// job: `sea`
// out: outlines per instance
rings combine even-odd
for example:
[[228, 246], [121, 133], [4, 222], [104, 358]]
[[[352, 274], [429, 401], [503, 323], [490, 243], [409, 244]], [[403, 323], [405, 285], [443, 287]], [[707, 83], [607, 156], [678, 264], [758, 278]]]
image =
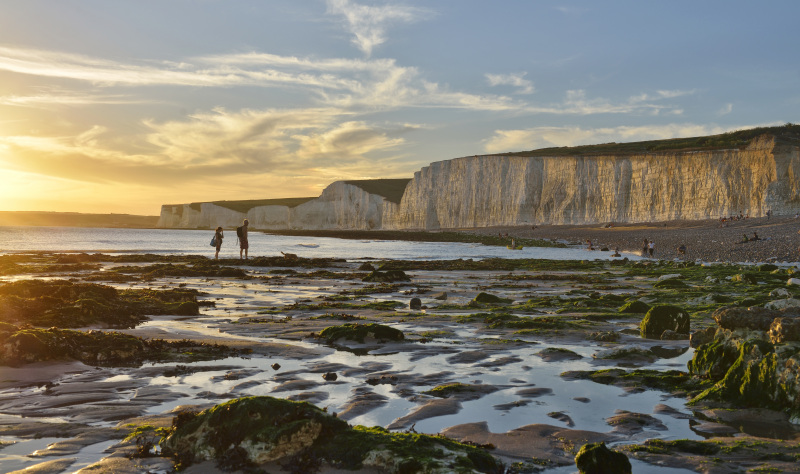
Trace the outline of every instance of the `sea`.
[[[589, 251], [584, 248], [563, 248], [529, 247], [518, 250], [472, 243], [418, 242], [391, 240], [355, 240], [323, 237], [287, 236], [251, 231], [249, 235], [249, 256], [280, 256], [281, 252], [292, 253], [304, 258], [342, 258], [348, 260], [445, 260], [458, 259], [521, 258], [559, 260], [582, 260], [611, 259], [612, 251]], [[0, 254], [39, 252], [68, 252], [126, 254], [203, 255], [213, 257], [215, 249], [209, 245], [214, 232], [209, 230], [100, 228], [15, 226], [0, 226]], [[239, 251], [235, 231], [226, 232], [219, 258], [239, 258]], [[642, 257], [631, 253], [622, 255], [636, 261]]]

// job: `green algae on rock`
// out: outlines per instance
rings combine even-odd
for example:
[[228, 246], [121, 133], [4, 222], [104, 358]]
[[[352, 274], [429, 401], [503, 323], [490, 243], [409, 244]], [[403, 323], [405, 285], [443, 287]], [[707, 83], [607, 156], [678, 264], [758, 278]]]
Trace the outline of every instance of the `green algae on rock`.
[[622, 313], [647, 313], [651, 307], [647, 304], [639, 300], [634, 300], [626, 303], [617, 310]]
[[204, 460], [215, 460], [221, 468], [229, 470], [255, 468], [269, 462], [278, 463], [292, 472], [314, 472], [325, 465], [343, 469], [359, 469], [369, 467], [392, 473], [420, 472], [503, 473], [503, 465], [481, 449], [444, 438], [413, 433], [391, 433], [381, 428], [351, 427], [344, 421], [306, 402], [296, 402], [269, 397], [248, 397], [230, 401], [196, 414], [186, 414], [175, 418], [172, 431], [162, 442], [163, 452], [175, 459], [179, 468]]
[[342, 338], [357, 341], [363, 343], [366, 337], [371, 337], [378, 340], [401, 341], [405, 338], [402, 331], [385, 325], [374, 323], [364, 324], [354, 323], [328, 327], [319, 332], [319, 337], [327, 340], [328, 343], [332, 343]]
[[598, 443], [589, 443], [582, 446], [575, 458], [576, 465], [582, 474], [607, 474], [611, 473], [620, 474], [629, 474], [633, 471], [630, 462], [624, 454], [608, 449], [603, 442]]
[[70, 328], [98, 325], [114, 328], [131, 328], [146, 320], [148, 315], [161, 315], [168, 314], [190, 316], [200, 314], [196, 298], [199, 293], [195, 290], [177, 289], [166, 290], [132, 289], [120, 291], [112, 287], [90, 283], [77, 283], [61, 280], [21, 280], [0, 285], [0, 316], [7, 322], [40, 326]]
[[562, 378], [569, 380], [588, 380], [607, 385], [612, 385], [624, 388], [647, 388], [661, 390], [670, 393], [698, 393], [709, 386], [709, 382], [682, 371], [673, 370], [661, 371], [649, 369], [637, 369], [629, 372], [623, 369], [604, 369], [593, 371], [568, 371], [561, 374]]
[[688, 336], [690, 329], [690, 318], [688, 313], [684, 310], [676, 306], [666, 305], [659, 305], [651, 308], [646, 314], [640, 324], [640, 333], [643, 338], [649, 338], [660, 339], [664, 331], [670, 330], [680, 334], [685, 334]]
[[238, 354], [224, 346], [198, 343], [186, 341], [167, 341], [156, 339], [143, 339], [130, 335], [117, 332], [107, 332], [92, 330], [86, 332], [57, 328], [41, 329], [29, 327], [18, 327], [5, 323], [0, 323], [0, 366], [18, 366], [28, 363], [69, 359], [81, 361], [86, 364], [104, 366], [123, 366], [138, 365], [145, 361], [186, 361], [209, 360]]

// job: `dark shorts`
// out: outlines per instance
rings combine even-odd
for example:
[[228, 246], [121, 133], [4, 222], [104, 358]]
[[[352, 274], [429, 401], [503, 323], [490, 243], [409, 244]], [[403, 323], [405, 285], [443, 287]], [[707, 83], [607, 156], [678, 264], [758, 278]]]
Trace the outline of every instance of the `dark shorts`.
[[216, 242], [216, 251], [220, 251], [222, 243], [222, 239], [217, 239]]
[[240, 249], [244, 250], [249, 249], [249, 244], [247, 239], [241, 239], [240, 242]]

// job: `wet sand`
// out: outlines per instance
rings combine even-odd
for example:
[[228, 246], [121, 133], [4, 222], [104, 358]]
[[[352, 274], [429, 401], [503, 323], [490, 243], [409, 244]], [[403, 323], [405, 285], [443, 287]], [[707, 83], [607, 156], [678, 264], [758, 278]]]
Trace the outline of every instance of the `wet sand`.
[[[644, 239], [655, 241], [654, 259], [672, 259], [699, 260], [710, 262], [800, 262], [800, 220], [792, 217], [773, 217], [769, 219], [762, 217], [727, 222], [724, 227], [719, 220], [685, 221], [675, 221], [648, 223], [601, 225], [561, 225], [523, 226], [494, 227], [478, 229], [460, 229], [460, 231], [485, 235], [509, 234], [509, 237], [550, 239], [569, 243], [573, 245], [585, 245], [586, 239], [591, 240], [595, 249], [606, 247], [612, 250], [618, 247], [622, 252], [641, 253]], [[743, 242], [743, 236], [753, 237], [755, 232], [761, 240]], [[685, 254], [680, 254], [677, 250], [683, 244], [686, 248]]]

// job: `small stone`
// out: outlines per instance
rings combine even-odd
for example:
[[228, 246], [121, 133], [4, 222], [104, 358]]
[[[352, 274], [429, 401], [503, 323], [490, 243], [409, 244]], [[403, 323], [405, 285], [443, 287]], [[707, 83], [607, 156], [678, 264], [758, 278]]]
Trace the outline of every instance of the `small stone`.
[[334, 372], [329, 372], [322, 375], [323, 379], [327, 381], [333, 381], [337, 380], [338, 377], [336, 373]]
[[281, 367], [281, 365], [277, 363], [273, 363], [271, 366], [271, 368], [275, 370], [279, 370]]
[[420, 298], [414, 298], [410, 299], [409, 308], [413, 310], [420, 310], [422, 305]]
[[431, 298], [442, 301], [447, 300], [448, 296], [447, 293], [443, 292], [439, 292], [432, 295], [431, 294]]

